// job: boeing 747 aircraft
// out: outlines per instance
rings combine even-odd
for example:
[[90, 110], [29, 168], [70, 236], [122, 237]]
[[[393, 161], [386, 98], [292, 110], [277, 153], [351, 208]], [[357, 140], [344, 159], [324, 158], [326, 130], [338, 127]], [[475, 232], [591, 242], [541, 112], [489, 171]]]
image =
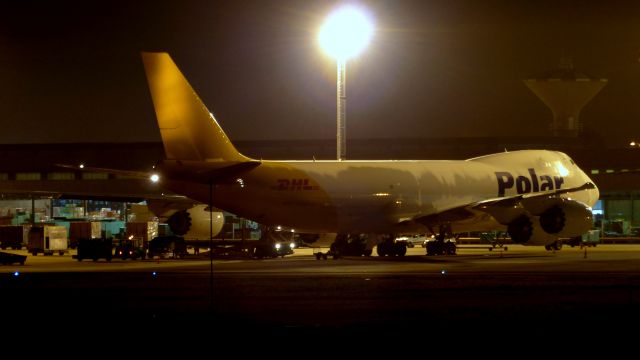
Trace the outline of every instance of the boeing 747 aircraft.
[[527, 150], [499, 153], [463, 160], [362, 161], [358, 160], [327, 161], [309, 160], [274, 161], [253, 159], [239, 153], [168, 54], [144, 52], [142, 57], [166, 156], [155, 168], [161, 175], [162, 186], [191, 198], [263, 224], [272, 226], [283, 225], [305, 233], [369, 234], [368, 248], [378, 245], [379, 255], [403, 255], [406, 248], [393, 244], [394, 234], [433, 234], [441, 241], [457, 233], [494, 230], [507, 231], [514, 242], [519, 244], [553, 246], [559, 239], [580, 236], [592, 227], [592, 208], [600, 194], [592, 181], [565, 153], [543, 150]]

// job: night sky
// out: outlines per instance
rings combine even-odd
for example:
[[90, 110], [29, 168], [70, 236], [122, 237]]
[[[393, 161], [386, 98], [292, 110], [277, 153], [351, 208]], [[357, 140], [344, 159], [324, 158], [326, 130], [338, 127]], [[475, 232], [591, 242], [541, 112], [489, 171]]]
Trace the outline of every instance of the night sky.
[[[335, 139], [336, 109], [335, 62], [320, 51], [315, 38], [321, 22], [338, 2], [332, 1], [44, 1], [0, 0], [0, 143], [123, 142], [160, 141], [139, 51], [168, 51], [232, 140]], [[521, 81], [558, 66], [561, 56], [572, 57], [575, 69], [610, 82], [583, 110], [580, 117], [586, 127], [600, 134], [611, 147], [623, 146], [632, 138], [640, 139], [640, 2], [599, 1], [388, 1], [360, 1], [373, 15], [377, 30], [372, 43], [359, 57], [347, 63], [347, 138], [406, 138], [547, 135], [552, 113]]]

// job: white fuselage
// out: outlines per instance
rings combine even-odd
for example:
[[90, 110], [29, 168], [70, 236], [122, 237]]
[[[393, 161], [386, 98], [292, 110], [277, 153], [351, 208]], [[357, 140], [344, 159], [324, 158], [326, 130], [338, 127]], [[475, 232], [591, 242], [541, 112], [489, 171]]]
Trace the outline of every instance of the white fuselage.
[[[494, 154], [467, 160], [365, 161], [262, 161], [260, 165], [232, 179], [214, 184], [213, 205], [222, 209], [266, 225], [282, 225], [306, 232], [396, 233], [398, 223], [410, 223], [413, 219], [486, 200], [515, 195], [577, 187], [591, 181], [583, 171], [578, 168], [568, 156], [560, 152], [540, 150], [525, 150]], [[207, 185], [170, 181], [165, 185], [173, 190], [205, 203], [209, 202], [209, 189]], [[484, 231], [504, 227], [494, 221], [452, 225], [455, 231]], [[593, 206], [599, 195], [596, 188], [566, 195], [589, 206]], [[424, 232], [417, 223], [412, 223], [414, 232]]]

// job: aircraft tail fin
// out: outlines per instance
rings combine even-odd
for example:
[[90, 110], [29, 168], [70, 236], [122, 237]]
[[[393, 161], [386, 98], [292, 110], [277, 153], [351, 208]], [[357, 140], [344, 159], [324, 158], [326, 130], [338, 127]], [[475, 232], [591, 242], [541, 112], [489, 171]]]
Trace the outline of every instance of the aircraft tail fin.
[[251, 160], [237, 151], [214, 117], [206, 107], [171, 58], [168, 53], [142, 52], [142, 58], [150, 91], [152, 98], [165, 151], [166, 158], [172, 160], [189, 160], [223, 162], [242, 162]]

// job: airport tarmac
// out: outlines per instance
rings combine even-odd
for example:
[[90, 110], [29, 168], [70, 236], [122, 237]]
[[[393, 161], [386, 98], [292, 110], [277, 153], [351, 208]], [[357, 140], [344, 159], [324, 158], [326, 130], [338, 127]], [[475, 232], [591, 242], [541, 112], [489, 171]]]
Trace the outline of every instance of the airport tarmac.
[[463, 331], [482, 338], [489, 324], [505, 329], [501, 337], [561, 336], [565, 339], [582, 334], [596, 334], [601, 337], [625, 327], [636, 328], [640, 322], [640, 245], [601, 245], [584, 249], [567, 247], [553, 253], [542, 248], [510, 245], [507, 250], [461, 247], [455, 256], [425, 256], [423, 248], [413, 248], [403, 257], [368, 257], [316, 260], [311, 249], [297, 249], [295, 254], [280, 258], [262, 260], [242, 259], [208, 259], [206, 254], [186, 259], [76, 261], [70, 255], [28, 256], [25, 265], [0, 265], [0, 308], [5, 320], [14, 318], [29, 323], [47, 323], [54, 319], [99, 324], [116, 319], [131, 325], [157, 328], [206, 324], [209, 330], [232, 334], [248, 332], [265, 336], [361, 336], [379, 334], [396, 337], [412, 337], [414, 328], [420, 328], [420, 336]]

